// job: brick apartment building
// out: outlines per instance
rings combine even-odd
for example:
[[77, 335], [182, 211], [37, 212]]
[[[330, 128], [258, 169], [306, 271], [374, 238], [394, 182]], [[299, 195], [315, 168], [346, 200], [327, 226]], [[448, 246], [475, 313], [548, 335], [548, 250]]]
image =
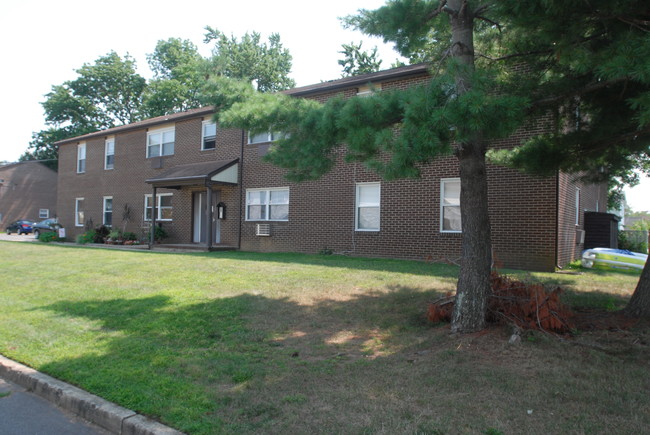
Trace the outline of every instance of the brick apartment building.
[[[218, 128], [211, 120], [213, 109], [208, 107], [156, 118], [61, 141], [59, 145], [58, 206], [60, 220], [71, 237], [83, 232], [89, 221], [143, 234], [153, 220], [171, 235], [164, 243], [189, 244], [211, 248], [225, 247], [260, 252], [286, 251], [312, 253], [325, 249], [349, 255], [454, 261], [460, 257], [459, 176], [457, 160], [450, 155], [424, 167], [420, 179], [385, 181], [359, 163], [345, 163], [341, 157], [332, 171], [317, 181], [294, 183], [283, 178], [284, 170], [261, 161], [273, 140], [272, 134], [249, 137], [243, 130]], [[535, 270], [551, 270], [576, 258], [582, 251], [584, 211], [597, 211], [606, 204], [606, 187], [597, 185], [583, 185], [565, 173], [549, 178], [534, 178], [504, 167], [489, 166], [488, 185], [495, 260], [499, 266]], [[372, 88], [388, 90], [420, 84], [428, 79], [426, 65], [414, 65], [288, 90], [289, 95], [323, 101], [335, 95], [353, 96]], [[499, 147], [513, 147], [526, 138], [552, 127], [551, 119], [544, 119], [493, 145]], [[126, 206], [132, 217], [127, 223], [122, 219]]]
[[56, 216], [57, 188], [57, 172], [37, 161], [24, 161], [0, 166], [0, 224], [2, 228], [17, 220], [26, 220], [37, 221]]

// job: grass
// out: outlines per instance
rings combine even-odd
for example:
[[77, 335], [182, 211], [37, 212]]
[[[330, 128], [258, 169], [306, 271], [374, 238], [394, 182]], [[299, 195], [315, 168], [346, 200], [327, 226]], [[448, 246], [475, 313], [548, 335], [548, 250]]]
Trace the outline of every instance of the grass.
[[[581, 331], [577, 338], [562, 340], [542, 334], [528, 334], [520, 347], [507, 345], [509, 330], [495, 327], [481, 334], [451, 336], [446, 325], [429, 325], [424, 319], [426, 303], [455, 288], [456, 267], [419, 262], [353, 258], [319, 255], [242, 253], [182, 254], [116, 251], [81, 247], [0, 242], [0, 353], [191, 434], [238, 433], [492, 433], [638, 433], [649, 427], [648, 327], [624, 331]], [[634, 289], [639, 274], [589, 272], [579, 275], [513, 272], [518, 278], [566, 288], [566, 300], [575, 306], [601, 310], [621, 307]]]

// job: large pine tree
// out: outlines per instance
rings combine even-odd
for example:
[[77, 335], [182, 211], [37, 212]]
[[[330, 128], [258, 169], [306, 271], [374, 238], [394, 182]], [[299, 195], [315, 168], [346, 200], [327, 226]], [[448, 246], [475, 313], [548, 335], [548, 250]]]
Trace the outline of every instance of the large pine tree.
[[[334, 151], [344, 142], [348, 159], [362, 161], [387, 178], [418, 176], [418, 166], [450, 152], [458, 159], [461, 178], [461, 213], [463, 225], [462, 258], [451, 330], [471, 333], [484, 327], [491, 257], [487, 194], [486, 157], [491, 139], [506, 137], [525, 122], [550, 112], [557, 114], [557, 130], [552, 134], [536, 137], [515, 153], [496, 158], [535, 172], [585, 171], [593, 181], [624, 173], [648, 158], [648, 132], [650, 118], [648, 16], [646, 3], [637, 0], [539, 1], [499, 0], [487, 3], [468, 0], [389, 0], [385, 6], [373, 11], [362, 10], [345, 20], [348, 25], [392, 42], [403, 56], [421, 59], [428, 54], [434, 76], [428, 86], [401, 91], [378, 93], [369, 98], [333, 99], [324, 104], [286, 97], [255, 94], [248, 86], [222, 83], [213, 100], [222, 110], [218, 116], [223, 123], [260, 132], [271, 128], [289, 133], [268, 156], [269, 161], [288, 169], [288, 177], [298, 180], [316, 178], [332, 168]], [[643, 278], [636, 292], [646, 293]]]

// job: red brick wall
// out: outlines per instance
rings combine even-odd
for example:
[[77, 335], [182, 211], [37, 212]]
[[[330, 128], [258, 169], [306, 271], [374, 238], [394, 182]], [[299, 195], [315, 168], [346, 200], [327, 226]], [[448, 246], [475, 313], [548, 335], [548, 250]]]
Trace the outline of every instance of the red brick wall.
[[[218, 129], [216, 149], [201, 151], [201, 133], [203, 116], [175, 123], [175, 144], [174, 155], [163, 157], [162, 168], [154, 168], [153, 159], [146, 158], [146, 145], [147, 127], [115, 134], [115, 161], [113, 170], [104, 170], [104, 141], [109, 136], [86, 140], [86, 173], [76, 174], [77, 142], [61, 145], [59, 151], [59, 175], [58, 182], [61, 190], [58, 199], [61, 221], [66, 228], [68, 237], [72, 239], [86, 230], [74, 225], [75, 197], [85, 198], [86, 219], [90, 218], [96, 227], [102, 223], [103, 196], [113, 196], [113, 227], [122, 228], [122, 213], [125, 203], [131, 207], [133, 217], [125, 230], [143, 234], [144, 195], [152, 195], [153, 188], [144, 181], [159, 175], [177, 165], [208, 161], [218, 161], [239, 158], [241, 139], [241, 130]], [[173, 193], [173, 221], [160, 222], [170, 235], [167, 243], [189, 243], [192, 239], [192, 192], [206, 188], [192, 187], [179, 190], [158, 189], [158, 193]], [[222, 222], [222, 236], [224, 243], [235, 245], [238, 241], [239, 217], [239, 199], [238, 188], [231, 186], [213, 187], [222, 192], [222, 198], [227, 199], [230, 212], [227, 221]]]
[[[244, 157], [245, 167], [243, 184], [245, 188], [290, 187], [290, 209], [288, 222], [271, 222], [272, 233], [270, 237], [255, 236], [256, 222], [243, 222], [241, 249], [257, 251], [293, 251], [313, 253], [326, 248], [337, 252], [354, 255], [457, 262], [460, 256], [461, 234], [440, 232], [440, 183], [442, 178], [458, 177], [458, 166], [455, 157], [446, 157], [422, 168], [422, 178], [391, 181], [381, 181], [381, 230], [377, 232], [355, 231], [355, 183], [380, 181], [380, 177], [356, 163], [344, 163], [340, 150], [336, 167], [318, 181], [295, 184], [284, 181], [282, 170], [261, 162], [258, 155], [263, 146], [246, 145]], [[489, 166], [488, 185], [495, 261], [496, 266], [542, 270], [553, 270], [555, 265], [556, 191], [555, 178], [532, 178], [506, 168]], [[521, 130], [508, 139], [494, 144], [498, 148], [511, 147], [531, 136], [552, 127], [552, 119], [548, 117]], [[382, 83], [383, 90], [407, 87], [425, 81], [425, 76], [412, 79]], [[324, 102], [335, 93], [327, 93], [313, 98]], [[356, 90], [351, 89], [337, 95], [352, 96]]]
[[[581, 254], [584, 249], [584, 244], [580, 242], [580, 235], [584, 228], [584, 211], [598, 211], [605, 212], [607, 203], [607, 191], [606, 184], [587, 184], [579, 180], [578, 176], [561, 172], [558, 177], [558, 240], [557, 265], [563, 267], [575, 259], [580, 258]], [[578, 213], [579, 213], [578, 223], [576, 226], [576, 192], [579, 188], [580, 193]]]
[[29, 220], [38, 222], [43, 219], [39, 217], [39, 209], [49, 209], [49, 218], [57, 217], [56, 203], [57, 191], [57, 172], [35, 161], [27, 161], [8, 165], [0, 166], [0, 218], [1, 229], [17, 220]]
[[[326, 248], [341, 253], [364, 256], [457, 262], [460, 256], [461, 234], [440, 232], [440, 179], [458, 176], [458, 163], [451, 155], [422, 167], [422, 178], [391, 181], [384, 181], [358, 163], [344, 163], [343, 149], [339, 149], [335, 168], [318, 181], [291, 183], [284, 178], [284, 171], [260, 160], [268, 145], [242, 145], [242, 131], [218, 129], [216, 150], [201, 151], [201, 116], [176, 122], [175, 155], [163, 158], [163, 169], [153, 169], [152, 160], [146, 158], [146, 127], [117, 134], [115, 144], [115, 170], [103, 170], [104, 137], [87, 140], [87, 169], [85, 174], [76, 174], [76, 142], [60, 147], [59, 196], [58, 209], [63, 223], [72, 237], [84, 230], [74, 227], [74, 198], [84, 196], [87, 215], [97, 224], [101, 223], [102, 196], [113, 196], [114, 226], [121, 226], [121, 211], [125, 203], [131, 205], [134, 216], [127, 229], [136, 232], [141, 229], [145, 195], [153, 190], [144, 180], [157, 176], [176, 165], [198, 162], [228, 160], [244, 156], [240, 162], [241, 186], [219, 186], [220, 200], [227, 204], [227, 219], [221, 222], [222, 244], [239, 246], [241, 226], [241, 249], [255, 251], [288, 251], [314, 253]], [[544, 178], [529, 177], [511, 169], [490, 165], [488, 171], [488, 191], [495, 266], [536, 270], [553, 270], [556, 264], [562, 265], [579, 254], [580, 246], [575, 243], [575, 224], [571, 219], [574, 184], [567, 176]], [[240, 202], [247, 189], [290, 187], [289, 219], [285, 222], [271, 222], [271, 237], [255, 236], [256, 222], [245, 220], [245, 205]], [[381, 181], [381, 230], [377, 232], [355, 231], [355, 183]], [[174, 220], [162, 224], [171, 233], [170, 243], [189, 243], [192, 239], [192, 193], [206, 189], [196, 186], [173, 191]], [[533, 135], [553, 128], [552, 117], [547, 117], [521, 129], [509, 138], [491, 144], [497, 148], [513, 147]], [[606, 192], [591, 187], [581, 186], [581, 209], [595, 209], [596, 200], [604, 207]], [[427, 80], [426, 76], [383, 82], [382, 90], [407, 87]], [[335, 95], [354, 96], [356, 88], [316, 95], [314, 99], [323, 101]]]

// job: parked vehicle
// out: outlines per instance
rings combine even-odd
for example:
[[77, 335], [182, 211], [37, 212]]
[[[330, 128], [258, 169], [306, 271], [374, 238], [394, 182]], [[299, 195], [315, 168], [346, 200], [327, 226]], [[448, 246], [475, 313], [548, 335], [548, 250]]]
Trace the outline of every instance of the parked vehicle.
[[582, 265], [588, 268], [597, 267], [611, 269], [621, 269], [628, 270], [635, 269], [639, 270], [643, 269], [648, 257], [646, 254], [617, 249], [603, 248], [594, 248], [583, 251], [582, 260]]
[[56, 218], [49, 218], [51, 219], [46, 219], [37, 223], [33, 224], [33, 231], [35, 238], [39, 238], [40, 234], [47, 232], [56, 232], [61, 226]]
[[6, 227], [6, 232], [8, 235], [15, 231], [19, 235], [24, 234], [28, 234], [32, 233], [33, 227], [32, 229], [33, 224], [31, 221], [25, 220], [19, 220], [12, 223]]

